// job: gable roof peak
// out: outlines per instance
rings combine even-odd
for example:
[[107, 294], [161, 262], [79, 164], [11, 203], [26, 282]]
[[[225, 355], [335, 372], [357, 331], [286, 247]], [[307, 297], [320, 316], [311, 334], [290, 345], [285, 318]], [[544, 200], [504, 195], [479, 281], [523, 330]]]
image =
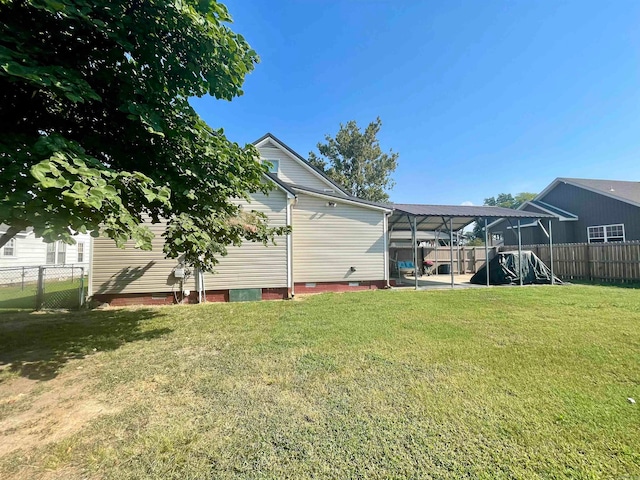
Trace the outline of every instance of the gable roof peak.
[[323, 171], [314, 166], [306, 159], [270, 132], [268, 132], [252, 143], [256, 147], [266, 140], [269, 140], [277, 146], [285, 151], [291, 156], [301, 163], [305, 167], [310, 170], [316, 175], [321, 177], [326, 182], [337, 189], [343, 194], [349, 196], [349, 192], [344, 187], [333, 180]]

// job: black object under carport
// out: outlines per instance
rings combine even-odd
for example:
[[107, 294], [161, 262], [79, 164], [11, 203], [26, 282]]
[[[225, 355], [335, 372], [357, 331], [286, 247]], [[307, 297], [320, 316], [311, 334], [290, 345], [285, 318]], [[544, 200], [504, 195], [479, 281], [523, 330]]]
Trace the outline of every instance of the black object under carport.
[[[518, 251], [499, 252], [489, 263], [489, 280], [491, 285], [524, 284], [552, 284], [552, 271], [531, 251], [524, 250], [521, 252], [522, 266], [520, 269], [520, 255]], [[485, 285], [487, 281], [486, 268], [486, 264], [470, 279], [470, 283], [474, 284]], [[562, 284], [561, 280], [555, 277], [553, 283], [558, 284]], [[522, 272], [522, 282], [520, 282], [520, 277], [518, 272]]]

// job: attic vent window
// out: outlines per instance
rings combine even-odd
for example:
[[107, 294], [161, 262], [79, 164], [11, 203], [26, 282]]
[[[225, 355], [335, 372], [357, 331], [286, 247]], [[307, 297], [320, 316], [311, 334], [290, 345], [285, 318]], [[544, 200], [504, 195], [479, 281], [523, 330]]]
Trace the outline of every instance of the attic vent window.
[[262, 162], [266, 164], [268, 168], [269, 173], [275, 174], [277, 176], [279, 172], [279, 160], [275, 159], [263, 159]]
[[323, 191], [329, 193], [334, 193], [334, 190], [333, 189], [325, 188], [324, 187]]

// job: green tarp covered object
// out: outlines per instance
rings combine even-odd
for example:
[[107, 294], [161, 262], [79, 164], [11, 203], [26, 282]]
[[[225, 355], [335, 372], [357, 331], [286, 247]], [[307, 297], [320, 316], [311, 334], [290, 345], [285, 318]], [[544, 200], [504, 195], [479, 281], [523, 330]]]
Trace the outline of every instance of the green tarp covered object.
[[[551, 284], [551, 271], [532, 251], [526, 250], [522, 250], [522, 270], [519, 267], [519, 252], [515, 251], [499, 252], [489, 263], [489, 279], [491, 285], [520, 284], [519, 272], [522, 271], [523, 284]], [[469, 280], [473, 284], [486, 285], [486, 264]], [[554, 283], [561, 284], [561, 280], [555, 277]]]

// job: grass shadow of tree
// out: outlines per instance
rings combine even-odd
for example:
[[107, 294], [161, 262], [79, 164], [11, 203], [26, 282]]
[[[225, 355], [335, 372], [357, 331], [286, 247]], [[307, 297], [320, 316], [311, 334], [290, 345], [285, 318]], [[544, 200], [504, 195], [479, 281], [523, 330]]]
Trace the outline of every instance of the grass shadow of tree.
[[18, 313], [4, 315], [0, 323], [0, 371], [7, 370], [33, 380], [49, 380], [56, 377], [60, 369], [70, 360], [84, 357], [92, 353], [115, 350], [127, 343], [154, 339], [172, 332], [170, 328], [145, 328], [145, 323], [155, 318], [165, 316], [161, 311], [150, 309], [120, 310], [113, 309], [66, 313], [54, 313], [40, 314]]

